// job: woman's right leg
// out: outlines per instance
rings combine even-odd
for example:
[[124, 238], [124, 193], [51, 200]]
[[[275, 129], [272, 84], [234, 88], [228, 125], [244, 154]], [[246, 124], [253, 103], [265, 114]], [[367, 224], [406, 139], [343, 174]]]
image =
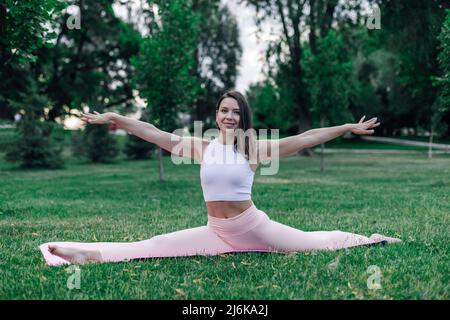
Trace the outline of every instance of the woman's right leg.
[[[187, 229], [165, 234], [155, 236], [147, 240], [132, 242], [102, 242], [92, 243], [70, 242], [61, 242], [47, 243], [40, 246], [48, 265], [54, 265], [67, 264], [59, 260], [52, 259], [52, 254], [48, 255], [48, 246], [60, 248], [65, 248], [78, 250], [78, 257], [80, 250], [91, 255], [95, 252], [99, 253], [98, 258], [94, 261], [105, 262], [113, 262], [128, 261], [134, 259], [158, 257], [171, 257], [201, 255], [216, 255], [234, 251], [234, 249], [220, 238], [207, 225], [195, 228]], [[65, 253], [70, 252], [66, 250]], [[66, 253], [65, 258], [68, 257]]]
[[172, 257], [202, 255], [216, 255], [228, 252], [232, 252], [233, 248], [226, 243], [215, 234], [211, 229], [205, 226], [193, 228], [155, 236], [150, 239], [137, 242], [127, 243], [111, 243], [103, 244], [99, 249], [102, 257], [102, 261], [108, 262], [117, 261], [124, 261], [132, 259], [159, 257]]

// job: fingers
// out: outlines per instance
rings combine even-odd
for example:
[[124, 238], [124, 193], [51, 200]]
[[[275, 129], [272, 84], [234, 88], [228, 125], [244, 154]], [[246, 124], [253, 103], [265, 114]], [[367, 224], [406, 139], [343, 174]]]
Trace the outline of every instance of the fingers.
[[96, 114], [94, 114], [87, 112], [88, 113], [81, 112], [82, 117], [81, 119], [89, 123], [94, 123], [95, 121], [95, 117], [101, 114], [96, 111], [93, 112]]
[[377, 121], [377, 117], [375, 117], [371, 119], [364, 122], [365, 123], [373, 123]]
[[377, 117], [372, 118], [366, 121], [364, 121], [365, 117], [366, 116], [363, 116], [358, 123], [365, 123], [376, 122], [377, 118]]

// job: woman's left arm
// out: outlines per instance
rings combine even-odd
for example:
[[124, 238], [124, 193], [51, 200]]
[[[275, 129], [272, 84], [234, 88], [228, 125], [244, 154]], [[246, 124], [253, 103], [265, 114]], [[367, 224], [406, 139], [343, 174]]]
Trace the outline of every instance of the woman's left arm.
[[322, 128], [313, 129], [309, 130], [304, 133], [280, 139], [275, 141], [271, 140], [270, 146], [271, 152], [267, 153], [270, 155], [274, 155], [273, 148], [279, 147], [278, 153], [279, 157], [288, 156], [294, 154], [303, 149], [310, 148], [334, 139], [341, 136], [347, 132], [351, 132], [358, 135], [364, 135], [375, 133], [373, 129], [381, 124], [376, 122], [377, 118], [373, 118], [364, 122], [365, 115], [358, 123]]

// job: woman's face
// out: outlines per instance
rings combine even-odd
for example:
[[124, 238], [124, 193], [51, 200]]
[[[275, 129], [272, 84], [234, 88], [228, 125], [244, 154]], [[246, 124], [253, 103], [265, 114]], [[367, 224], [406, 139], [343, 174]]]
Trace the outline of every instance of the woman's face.
[[238, 104], [236, 100], [232, 98], [226, 98], [222, 100], [218, 110], [216, 112], [216, 120], [220, 130], [235, 129], [239, 128], [240, 114], [239, 108]]

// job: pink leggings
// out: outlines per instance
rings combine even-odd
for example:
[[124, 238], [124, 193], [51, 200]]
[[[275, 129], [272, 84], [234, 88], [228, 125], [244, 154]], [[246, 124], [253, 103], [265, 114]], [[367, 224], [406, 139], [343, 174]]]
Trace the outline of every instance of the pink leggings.
[[356, 246], [373, 244], [379, 242], [364, 236], [340, 231], [324, 231], [306, 232], [281, 224], [270, 219], [266, 213], [256, 208], [254, 204], [250, 207], [235, 217], [227, 219], [213, 217], [208, 215], [208, 222], [206, 226], [198, 227], [155, 236], [147, 240], [124, 243], [105, 243], [55, 242], [42, 244], [40, 248], [48, 265], [55, 265], [68, 264], [69, 262], [48, 252], [48, 244], [54, 244], [74, 248], [93, 250], [99, 250], [103, 262], [113, 262], [128, 261], [132, 259], [162, 257], [170, 257], [204, 255], [217, 255], [226, 253], [255, 251], [264, 252], [286, 252], [320, 250], [334, 250]]

